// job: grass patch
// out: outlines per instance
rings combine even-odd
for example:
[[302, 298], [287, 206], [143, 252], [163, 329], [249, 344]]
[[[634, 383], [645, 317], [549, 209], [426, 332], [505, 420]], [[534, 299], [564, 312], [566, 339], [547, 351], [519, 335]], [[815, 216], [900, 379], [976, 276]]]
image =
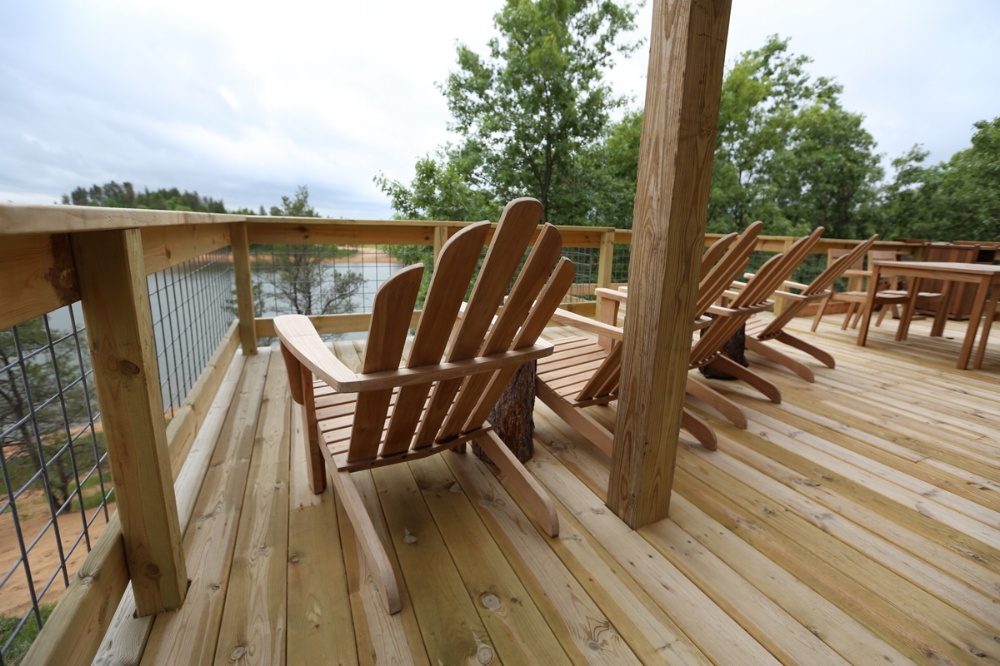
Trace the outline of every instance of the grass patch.
[[[3, 656], [4, 662], [10, 666], [18, 666], [40, 631], [34, 617], [30, 617], [25, 623], [20, 632], [15, 638], [7, 652]], [[7, 643], [20, 621], [22, 616], [14, 616], [0, 615], [0, 648]], [[40, 604], [39, 609], [43, 623], [47, 621], [56, 604]]]

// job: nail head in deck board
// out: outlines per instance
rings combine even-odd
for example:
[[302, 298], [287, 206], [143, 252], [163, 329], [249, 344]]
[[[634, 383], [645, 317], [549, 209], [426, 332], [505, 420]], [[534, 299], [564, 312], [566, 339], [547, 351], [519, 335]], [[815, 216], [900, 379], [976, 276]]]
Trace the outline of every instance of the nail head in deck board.
[[270, 350], [266, 349], [247, 359], [237, 394], [238, 402], [231, 407], [195, 505], [194, 522], [184, 537], [184, 548], [192, 581], [185, 604], [177, 612], [157, 616], [141, 664], [182, 664], [210, 661], [214, 656], [248, 472], [252, 448], [266, 380]]
[[98, 399], [116, 493], [130, 575], [140, 617], [180, 607], [186, 595], [187, 579], [167, 444], [141, 237], [138, 229], [79, 233], [71, 239]]
[[576, 664], [639, 664], [639, 660], [617, 631], [615, 627], [549, 547], [550, 540], [535, 527], [485, 465], [472, 456], [448, 455], [445, 460], [461, 487], [470, 499], [530, 594], [539, 610], [571, 659]]
[[633, 529], [667, 517], [675, 454], [681, 424], [684, 388], [690, 355], [690, 324], [696, 298], [701, 252], [703, 248], [731, 0], [654, 0], [645, 110], [641, 141], [633, 233], [639, 242], [633, 243], [629, 275], [631, 304], [626, 324], [620, 395], [608, 506]]
[[464, 492], [450, 492], [457, 481], [443, 460], [437, 456], [409, 463], [409, 467], [485, 626], [502, 662], [514, 664], [570, 664], [569, 660], [529, 595]]
[[346, 666], [359, 664], [356, 635], [367, 628], [355, 626], [352, 618], [349, 588], [333, 488], [329, 486], [321, 495], [314, 495], [308, 484], [301, 420], [293, 405], [290, 451], [290, 480], [287, 579], [288, 583], [287, 664], [311, 664], [324, 662]]
[[266, 662], [276, 665], [283, 664], [285, 659], [288, 608], [287, 593], [289, 497], [289, 444], [291, 432], [291, 403], [281, 355], [273, 348], [251, 458], [251, 465], [245, 491], [215, 657], [216, 663], [223, 662], [240, 647]]
[[[431, 515], [406, 464], [374, 469], [372, 473], [400, 567], [420, 628], [425, 647], [432, 663], [460, 664], [477, 655], [480, 642], [488, 642], [488, 633], [479, 616]], [[416, 536], [416, 541], [406, 539], [407, 535]]]

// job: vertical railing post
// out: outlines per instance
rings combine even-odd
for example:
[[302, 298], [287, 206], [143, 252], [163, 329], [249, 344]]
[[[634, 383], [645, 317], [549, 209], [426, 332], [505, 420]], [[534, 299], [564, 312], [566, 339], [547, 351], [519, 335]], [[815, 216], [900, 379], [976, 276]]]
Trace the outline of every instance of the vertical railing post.
[[[614, 230], [602, 232], [599, 254], [598, 272], [596, 286], [598, 288], [610, 288], [612, 284], [612, 272], [614, 256], [614, 240], [615, 234]], [[602, 300], [598, 295], [596, 306], [597, 311], [596, 314], [600, 319], [602, 308]]]
[[731, 0], [654, 0], [644, 119], [641, 136], [629, 280], [629, 306], [625, 323], [619, 401], [607, 501], [609, 508], [634, 530], [668, 516], [689, 359], [692, 327], [706, 223], [731, 4]]
[[[774, 303], [773, 312], [775, 316], [780, 315], [786, 307], [788, 298], [774, 298]], [[782, 252], [787, 253], [792, 248], [795, 239], [789, 237], [784, 240]], [[789, 288], [783, 284], [778, 287], [778, 291], [788, 292]]]
[[257, 342], [254, 322], [255, 318], [247, 226], [247, 222], [236, 222], [230, 224], [230, 232], [233, 256], [235, 281], [241, 344], [244, 355], [252, 355], [257, 353]]
[[435, 264], [443, 246], [448, 241], [448, 227], [443, 225], [439, 225], [434, 227], [433, 244], [433, 252]]
[[99, 404], [129, 572], [140, 617], [178, 608], [185, 596], [188, 584], [168, 449], [141, 236], [139, 229], [76, 232], [71, 240]]

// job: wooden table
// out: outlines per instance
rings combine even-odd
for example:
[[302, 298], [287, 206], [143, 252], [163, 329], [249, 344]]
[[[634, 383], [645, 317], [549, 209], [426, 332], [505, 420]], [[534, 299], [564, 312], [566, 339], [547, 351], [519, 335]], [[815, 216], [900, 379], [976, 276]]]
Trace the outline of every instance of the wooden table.
[[[992, 288], [995, 293], [989, 303], [994, 310], [1000, 293], [1000, 266], [994, 265], [944, 262], [888, 261], [874, 261], [872, 267], [872, 276], [870, 280], [866, 310], [857, 342], [858, 346], [864, 346], [866, 342], [875, 294], [881, 274], [911, 277], [904, 309], [896, 335], [896, 341], [905, 340], [914, 311], [922, 279], [937, 279], [945, 281], [945, 292], [937, 310], [931, 332], [931, 336], [942, 336], [946, 322], [948, 306], [954, 283], [959, 282], [977, 284], [977, 289], [965, 338], [957, 365], [957, 369], [967, 369], [978, 328]], [[989, 313], [973, 368], [981, 367], [993, 312]]]

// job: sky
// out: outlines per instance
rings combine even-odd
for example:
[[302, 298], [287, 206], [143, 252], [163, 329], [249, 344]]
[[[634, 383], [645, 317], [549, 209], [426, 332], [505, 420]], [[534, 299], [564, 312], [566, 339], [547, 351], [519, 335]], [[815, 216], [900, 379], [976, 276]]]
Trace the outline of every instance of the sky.
[[[323, 216], [380, 220], [392, 216], [388, 201], [372, 180], [377, 173], [409, 183], [416, 160], [455, 137], [446, 130], [450, 116], [438, 86], [456, 66], [455, 46], [459, 41], [484, 54], [501, 0], [393, 0], [364, 2], [163, 0], [0, 1], [0, 202], [53, 203], [78, 186], [129, 181], [139, 188], [176, 187], [223, 199], [228, 208], [270, 206], [307, 184], [312, 203]], [[843, 107], [865, 115], [865, 126], [888, 161], [921, 143], [938, 162], [969, 145], [974, 121], [1000, 117], [1000, 4], [995, 0], [734, 0], [726, 59], [763, 45], [770, 34], [791, 38], [790, 51], [812, 57], [811, 74], [835, 78], [843, 87]], [[643, 103], [652, 3], [640, 10], [635, 38], [646, 38], [648, 44], [607, 73], [613, 89]]]

